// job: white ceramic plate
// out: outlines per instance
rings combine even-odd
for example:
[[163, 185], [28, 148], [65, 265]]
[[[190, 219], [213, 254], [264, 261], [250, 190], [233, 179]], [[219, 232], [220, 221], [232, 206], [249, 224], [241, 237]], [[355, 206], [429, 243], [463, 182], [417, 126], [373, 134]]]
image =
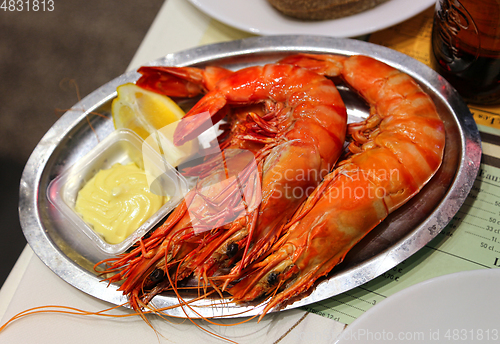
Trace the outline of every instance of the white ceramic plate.
[[469, 343], [500, 343], [500, 324], [498, 320], [498, 313], [500, 309], [500, 299], [498, 295], [498, 287], [500, 283], [500, 269], [486, 269], [455, 273], [439, 277], [420, 283], [396, 293], [368, 311], [347, 327], [335, 344], [359, 343], [384, 343], [388, 342], [411, 343], [452, 343], [456, 342]]
[[353, 37], [363, 35], [395, 25], [421, 12], [433, 4], [436, 0], [390, 0], [374, 8], [355, 15], [333, 20], [317, 21], [305, 21], [295, 20], [281, 14], [276, 10], [265, 0], [188, 0], [195, 6], [210, 16], [226, 24], [247, 32], [262, 35], [297, 34], [309, 34], [338, 37]]

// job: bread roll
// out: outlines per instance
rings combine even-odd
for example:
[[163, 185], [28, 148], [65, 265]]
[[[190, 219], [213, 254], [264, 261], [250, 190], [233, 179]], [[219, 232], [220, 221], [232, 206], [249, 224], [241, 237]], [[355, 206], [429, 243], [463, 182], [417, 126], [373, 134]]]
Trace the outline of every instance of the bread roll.
[[318, 20], [333, 19], [352, 15], [369, 9], [388, 0], [268, 0], [271, 4], [271, 5], [284, 14], [295, 18], [307, 20]]

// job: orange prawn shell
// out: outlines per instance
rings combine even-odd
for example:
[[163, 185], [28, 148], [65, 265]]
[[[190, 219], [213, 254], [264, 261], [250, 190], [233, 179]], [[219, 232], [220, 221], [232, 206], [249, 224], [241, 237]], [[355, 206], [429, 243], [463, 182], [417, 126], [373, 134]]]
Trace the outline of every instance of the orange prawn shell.
[[314, 65], [328, 61], [342, 64], [344, 68], [339, 68], [340, 76], [370, 104], [370, 117], [364, 122], [350, 125], [347, 130], [353, 139], [350, 147], [354, 154], [340, 163], [336, 170], [327, 176], [292, 219], [287, 232], [273, 254], [260, 263], [248, 269], [248, 276], [230, 290], [235, 301], [247, 301], [263, 295], [273, 294], [263, 313], [310, 288], [318, 278], [327, 274], [342, 261], [351, 248], [392, 212], [401, 206], [422, 189], [437, 170], [442, 162], [445, 143], [444, 125], [439, 116], [432, 100], [411, 77], [375, 59], [363, 56], [341, 57], [321, 57], [305, 54], [288, 60], [300, 61], [300, 65]]
[[[168, 265], [175, 281], [193, 275], [198, 278], [200, 285], [224, 289], [229, 283], [240, 278], [241, 270], [253, 262], [263, 258], [274, 243], [281, 235], [284, 224], [330, 170], [342, 152], [346, 131], [347, 113], [341, 97], [333, 82], [322, 76], [297, 66], [273, 64], [246, 68], [223, 77], [213, 86], [202, 85], [208, 92], [186, 115], [177, 127], [174, 137], [174, 143], [179, 144], [200, 134], [206, 127], [228, 115], [230, 125], [234, 130], [223, 144], [225, 149], [250, 147], [255, 155], [262, 183], [262, 201], [258, 209], [247, 214], [243, 218], [222, 227], [215, 227], [204, 233], [194, 233], [187, 212], [188, 207], [200, 215], [199, 220], [209, 215], [215, 204], [203, 204], [203, 199], [191, 193], [189, 202], [184, 202], [151, 237], [143, 240], [141, 246], [125, 257], [117, 259], [110, 270], [121, 272], [108, 280], [113, 281], [125, 280], [121, 289], [138, 303], [153, 297], [162, 288], [145, 288], [151, 272], [156, 268], [167, 270]], [[175, 77], [186, 77], [186, 88], [207, 74], [194, 69], [169, 69]], [[225, 268], [235, 265], [226, 276], [221, 276], [218, 268]], [[213, 195], [217, 195], [224, 186], [222, 182], [213, 189]], [[228, 254], [235, 246], [239, 249], [236, 256]], [[255, 104], [262, 104], [255, 112]], [[253, 144], [245, 144], [246, 139]], [[221, 210], [232, 212], [229, 208]], [[197, 114], [208, 114], [203, 117]]]

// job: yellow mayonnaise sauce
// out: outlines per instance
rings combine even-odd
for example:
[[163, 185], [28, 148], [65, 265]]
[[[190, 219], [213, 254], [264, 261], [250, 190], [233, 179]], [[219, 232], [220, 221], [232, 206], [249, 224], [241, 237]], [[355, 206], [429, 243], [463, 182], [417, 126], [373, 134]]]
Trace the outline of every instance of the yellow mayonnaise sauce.
[[109, 169], [101, 170], [79, 191], [76, 202], [75, 209], [83, 217], [84, 221], [91, 225], [95, 231], [103, 236], [106, 242], [113, 244], [119, 244], [138, 228], [164, 204], [166, 200], [164, 196], [159, 196], [150, 192], [145, 172], [133, 163], [125, 165], [117, 163]]

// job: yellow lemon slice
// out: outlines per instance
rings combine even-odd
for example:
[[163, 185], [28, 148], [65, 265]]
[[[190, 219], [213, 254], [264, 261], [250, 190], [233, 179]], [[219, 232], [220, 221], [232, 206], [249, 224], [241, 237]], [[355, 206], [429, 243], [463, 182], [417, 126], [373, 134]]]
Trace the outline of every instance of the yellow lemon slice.
[[162, 133], [162, 139], [164, 136], [164, 132], [168, 133], [167, 137], [162, 142], [167, 141], [167, 147], [162, 146], [160, 152], [171, 165], [175, 167], [184, 160], [196, 152], [198, 144], [196, 140], [188, 142], [182, 146], [177, 147], [173, 145], [171, 137], [179, 120], [185, 115], [184, 111], [170, 98], [144, 89], [132, 83], [128, 83], [117, 87], [118, 97], [112, 101], [112, 115], [115, 128], [126, 128], [134, 131], [148, 143], [154, 142], [158, 142], [158, 133]]

